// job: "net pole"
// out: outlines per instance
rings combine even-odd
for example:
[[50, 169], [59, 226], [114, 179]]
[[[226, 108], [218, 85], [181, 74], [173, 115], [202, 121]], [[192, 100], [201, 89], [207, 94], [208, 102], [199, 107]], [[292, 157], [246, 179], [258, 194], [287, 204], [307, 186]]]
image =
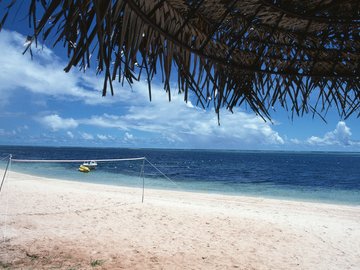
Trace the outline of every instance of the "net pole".
[[142, 165], [141, 171], [143, 183], [142, 192], [142, 204], [144, 201], [144, 195], [145, 181], [144, 172], [145, 160], [144, 158]]
[[0, 187], [0, 194], [5, 180], [5, 178], [10, 164], [11, 162], [12, 156], [10, 153], [6, 168], [4, 172], [4, 173]]

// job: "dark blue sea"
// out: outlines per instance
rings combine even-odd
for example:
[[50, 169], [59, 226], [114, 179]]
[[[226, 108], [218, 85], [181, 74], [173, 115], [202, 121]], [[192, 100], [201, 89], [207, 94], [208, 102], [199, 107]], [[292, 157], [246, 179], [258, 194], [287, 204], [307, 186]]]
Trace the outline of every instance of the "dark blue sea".
[[[317, 201], [329, 203], [360, 205], [360, 153], [318, 152], [293, 152], [202, 150], [139, 149], [107, 148], [29, 147], [11, 146], [0, 146], [0, 158], [12, 153], [14, 159], [82, 159], [87, 160], [121, 158], [146, 157], [158, 170], [145, 161], [145, 188], [165, 189], [236, 195], [240, 195], [309, 201]], [[142, 187], [141, 168], [143, 161], [125, 161], [121, 162], [107, 162], [99, 163], [97, 169], [87, 173], [78, 172], [79, 163], [11, 163], [11, 170], [30, 174], [76, 181], [136, 187]], [[0, 164], [1, 169], [5, 169], [6, 163], [4, 159]], [[11, 181], [11, 172], [7, 181]], [[169, 179], [162, 175], [159, 171], [166, 175]]]

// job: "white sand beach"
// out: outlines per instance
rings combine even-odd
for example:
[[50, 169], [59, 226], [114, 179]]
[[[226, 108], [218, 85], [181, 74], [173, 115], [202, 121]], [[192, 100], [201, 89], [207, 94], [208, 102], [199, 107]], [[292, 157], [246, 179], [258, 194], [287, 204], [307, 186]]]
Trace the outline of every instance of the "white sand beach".
[[216, 195], [146, 189], [145, 201], [141, 204], [141, 189], [82, 183], [42, 178], [18, 173], [10, 172], [0, 195], [0, 268], [17, 269], [360, 269], [360, 206], [348, 206], [257, 198]]

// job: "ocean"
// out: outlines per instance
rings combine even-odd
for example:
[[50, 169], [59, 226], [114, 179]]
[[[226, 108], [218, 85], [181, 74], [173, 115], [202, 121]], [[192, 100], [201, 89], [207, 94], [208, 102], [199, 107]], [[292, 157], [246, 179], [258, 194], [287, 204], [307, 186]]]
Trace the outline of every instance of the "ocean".
[[[99, 159], [146, 157], [157, 169], [145, 162], [144, 170], [145, 188], [237, 195], [330, 203], [360, 205], [360, 153], [336, 152], [285, 152], [261, 151], [196, 150], [148, 149], [56, 147], [0, 146], [0, 158], [12, 153], [14, 159], [82, 159], [86, 160]], [[87, 173], [78, 172], [79, 163], [22, 163], [12, 162], [10, 170], [36, 175], [66, 180], [136, 187], [142, 187], [143, 180], [140, 176], [143, 161], [104, 162], [98, 164], [97, 169]], [[1, 169], [5, 169], [6, 163], [4, 159], [0, 164]], [[11, 171], [9, 177], [11, 182]]]

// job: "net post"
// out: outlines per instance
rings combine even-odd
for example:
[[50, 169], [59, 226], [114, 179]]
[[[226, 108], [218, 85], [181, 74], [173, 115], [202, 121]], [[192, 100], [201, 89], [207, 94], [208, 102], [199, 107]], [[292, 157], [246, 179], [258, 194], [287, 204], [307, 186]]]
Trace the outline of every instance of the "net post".
[[5, 178], [10, 164], [11, 162], [12, 156], [10, 153], [6, 168], [4, 172], [4, 173], [0, 187], [0, 194], [4, 183]]
[[145, 157], [143, 160], [141, 171], [142, 178], [143, 182], [142, 191], [142, 204], [144, 201], [144, 192], [145, 182], [144, 171], [145, 161]]

